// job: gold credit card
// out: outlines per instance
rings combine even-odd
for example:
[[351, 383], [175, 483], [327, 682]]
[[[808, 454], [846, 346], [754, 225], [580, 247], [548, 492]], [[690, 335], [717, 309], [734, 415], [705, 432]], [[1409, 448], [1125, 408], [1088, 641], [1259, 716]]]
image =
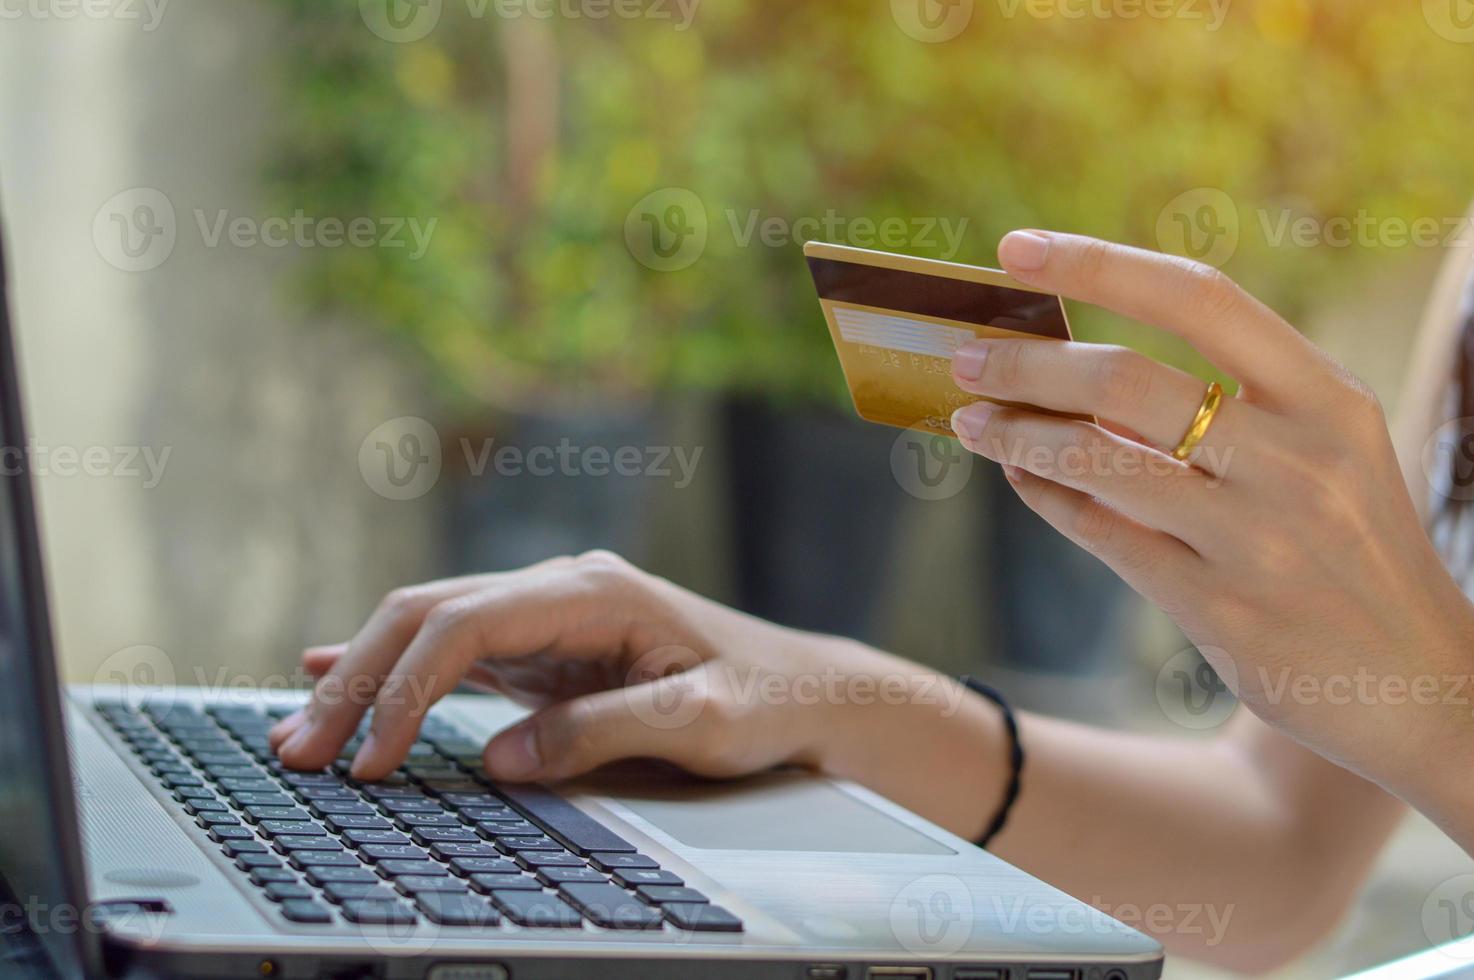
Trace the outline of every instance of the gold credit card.
[[1002, 271], [811, 241], [803, 248], [857, 413], [868, 421], [952, 436], [950, 417], [956, 409], [983, 399], [958, 388], [951, 377], [953, 352], [962, 344], [975, 338], [1012, 337], [1069, 341], [1069, 326], [1061, 298], [1023, 286]]

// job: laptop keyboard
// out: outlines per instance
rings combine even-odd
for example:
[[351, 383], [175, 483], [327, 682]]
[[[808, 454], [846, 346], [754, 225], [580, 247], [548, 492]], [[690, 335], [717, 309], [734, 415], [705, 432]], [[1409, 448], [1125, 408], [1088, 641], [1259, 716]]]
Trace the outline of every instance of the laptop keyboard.
[[702, 932], [741, 932], [740, 920], [563, 798], [538, 785], [492, 785], [481, 770], [481, 745], [432, 712], [403, 767], [380, 783], [360, 783], [346, 775], [366, 727], [348, 743], [332, 767], [311, 774], [285, 770], [269, 747], [266, 732], [291, 709], [236, 706], [145, 705], [142, 709], [101, 702], [95, 708], [253, 887], [290, 922], [325, 925], [343, 922], [403, 926], [426, 920], [448, 927], [510, 926], [543, 929], [676, 930]]

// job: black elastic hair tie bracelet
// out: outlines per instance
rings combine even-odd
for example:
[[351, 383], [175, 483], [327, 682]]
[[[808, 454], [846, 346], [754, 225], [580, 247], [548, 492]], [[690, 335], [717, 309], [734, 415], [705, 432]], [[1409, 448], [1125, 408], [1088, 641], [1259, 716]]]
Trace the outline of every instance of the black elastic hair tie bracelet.
[[1019, 795], [1024, 758], [1016, 717], [1006, 699], [996, 689], [969, 676], [964, 676], [959, 679], [966, 687], [992, 702], [1001, 710], [1010, 745], [1009, 756], [1011, 771], [1003, 800], [995, 816], [982, 836], [974, 843], [984, 849], [1001, 832]]

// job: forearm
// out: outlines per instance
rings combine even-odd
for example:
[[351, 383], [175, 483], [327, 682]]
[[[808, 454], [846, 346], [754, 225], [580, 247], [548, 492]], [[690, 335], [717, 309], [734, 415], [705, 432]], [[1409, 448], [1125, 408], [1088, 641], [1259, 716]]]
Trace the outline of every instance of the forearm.
[[[1276, 734], [1244, 712], [1220, 737], [1198, 741], [1109, 732], [1031, 714], [1019, 719], [1027, 758], [1021, 796], [991, 851], [1045, 880], [1156, 936], [1169, 950], [1245, 970], [1273, 964], [1304, 948], [1334, 923], [1402, 809], [1381, 790]], [[896, 800], [969, 840], [977, 839], [1001, 803], [1007, 779], [1007, 741], [1000, 714], [993, 705], [969, 692], [953, 702], [853, 707], [835, 716], [825, 768]], [[924, 676], [916, 666], [887, 658], [870, 661], [870, 668], [911, 677]]]

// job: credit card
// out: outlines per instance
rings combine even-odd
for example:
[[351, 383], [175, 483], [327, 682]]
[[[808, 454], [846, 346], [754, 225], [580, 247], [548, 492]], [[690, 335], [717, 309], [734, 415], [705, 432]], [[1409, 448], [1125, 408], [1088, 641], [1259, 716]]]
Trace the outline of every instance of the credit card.
[[1034, 290], [998, 270], [811, 241], [803, 248], [857, 413], [868, 421], [953, 437], [950, 418], [957, 409], [983, 399], [958, 388], [951, 378], [952, 356], [960, 345], [975, 338], [1029, 338], [1052, 342], [1072, 339], [1063, 303], [1058, 296]]

